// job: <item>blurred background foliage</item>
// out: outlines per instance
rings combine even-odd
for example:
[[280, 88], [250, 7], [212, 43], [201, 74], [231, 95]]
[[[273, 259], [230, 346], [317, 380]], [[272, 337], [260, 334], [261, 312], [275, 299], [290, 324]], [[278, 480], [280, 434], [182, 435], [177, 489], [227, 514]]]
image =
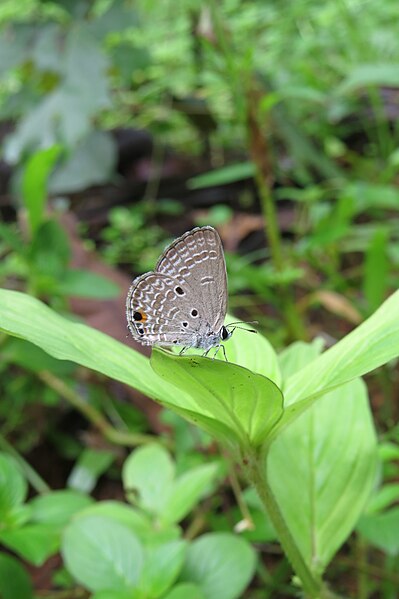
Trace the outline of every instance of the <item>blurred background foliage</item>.
[[[278, 349], [288, 341], [321, 335], [329, 345], [373, 312], [399, 283], [399, 6], [396, 0], [369, 2], [361, 0], [246, 0], [158, 2], [151, 0], [1, 0], [0, 7], [0, 285], [32, 293], [74, 319], [88, 316], [75, 299], [111, 302], [121, 297], [119, 314], [110, 313], [110, 319], [124, 321], [123, 304], [127, 278], [151, 269], [168, 241], [196, 224], [212, 224], [220, 229], [226, 250], [231, 308], [243, 319], [256, 320]], [[139, 409], [121, 389], [107, 388], [70, 364], [61, 364], [21, 340], [2, 340], [0, 369], [3, 397], [0, 407], [1, 433], [56, 485], [83, 490], [94, 489], [105, 472], [110, 497], [119, 483], [122, 456], [111, 443], [122, 445], [119, 434], [153, 433], [154, 415]], [[398, 540], [388, 533], [399, 529], [399, 519], [396, 508], [383, 511], [399, 501], [398, 480], [399, 435], [396, 367], [393, 363], [369, 379], [371, 400], [381, 434], [381, 479], [385, 484], [380, 505], [373, 505], [361, 520], [362, 540], [351, 550], [360, 572], [368, 550], [365, 539], [386, 554], [380, 573], [387, 580], [384, 597], [391, 598], [397, 585]], [[161, 432], [174, 441], [178, 469], [185, 471], [205, 458], [211, 442], [173, 418]], [[274, 581], [258, 571], [277, 593], [285, 592], [290, 567], [282, 561]], [[77, 240], [88, 254], [95, 250], [106, 270], [75, 260]], [[57, 456], [56, 476], [44, 466], [50, 448]], [[359, 575], [358, 586], [364, 599], [373, 586]], [[62, 218], [71, 213], [76, 217], [76, 238]], [[219, 519], [216, 499], [209, 507], [208, 522]], [[224, 495], [223, 518], [233, 510], [234, 501]], [[95, 325], [106, 330], [105, 316], [100, 316]], [[123, 341], [124, 331], [106, 331]], [[39, 491], [42, 484], [33, 477], [29, 483]], [[79, 478], [83, 461], [88, 481]], [[344, 556], [335, 574], [346, 568]], [[109, 276], [118, 270], [125, 279]], [[98, 462], [99, 451], [107, 452]]]

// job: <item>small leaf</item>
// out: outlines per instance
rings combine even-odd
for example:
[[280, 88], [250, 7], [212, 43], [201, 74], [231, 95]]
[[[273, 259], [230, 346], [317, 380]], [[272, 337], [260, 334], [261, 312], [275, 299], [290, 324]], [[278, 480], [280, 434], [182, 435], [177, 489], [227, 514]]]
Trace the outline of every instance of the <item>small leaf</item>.
[[211, 419], [226, 426], [226, 432], [221, 439], [225, 441], [238, 439], [241, 444], [251, 443], [256, 446], [263, 442], [268, 433], [281, 416], [283, 411], [283, 401], [281, 392], [272, 381], [237, 365], [200, 357], [180, 357], [154, 348], [151, 359], [151, 364], [157, 374], [192, 396], [187, 406], [193, 414], [193, 420], [197, 419], [198, 423], [208, 430], [205, 419]]
[[1, 553], [0, 556], [0, 595], [2, 599], [33, 599], [33, 593], [32, 586], [29, 575], [23, 567], [14, 557]]
[[5, 530], [0, 532], [0, 539], [3, 544], [17, 553], [24, 559], [37, 566], [41, 566], [47, 559], [58, 551], [60, 538], [60, 533], [58, 528], [52, 525], [36, 524], [30, 524], [14, 530]]
[[174, 483], [169, 495], [166, 499], [162, 509], [161, 517], [163, 522], [172, 523], [176, 523], [182, 520], [194, 507], [199, 500], [211, 491], [211, 485], [214, 481], [219, 468], [218, 464], [206, 464], [191, 469], [179, 477]]
[[22, 505], [26, 498], [28, 488], [25, 480], [16, 461], [10, 456], [4, 453], [0, 453], [0, 519], [5, 520], [8, 513], [13, 509]]
[[43, 220], [44, 209], [47, 198], [47, 181], [51, 171], [61, 151], [61, 146], [55, 145], [46, 149], [37, 151], [28, 161], [23, 172], [22, 183], [22, 197], [27, 210], [30, 227], [32, 232], [35, 232]]
[[144, 565], [138, 587], [143, 597], [161, 597], [173, 584], [181, 570], [184, 561], [186, 549], [186, 542], [180, 540], [176, 540], [168, 543], [158, 544], [148, 547], [146, 547]]
[[91, 595], [91, 599], [132, 599], [132, 591], [119, 590], [106, 590], [104, 591], [99, 591]]
[[392, 483], [385, 485], [376, 492], [371, 498], [369, 502], [365, 511], [366, 515], [377, 513], [390, 506], [390, 505], [399, 501], [399, 483]]
[[83, 493], [90, 493], [95, 487], [99, 477], [106, 471], [114, 460], [115, 456], [112, 451], [92, 449], [88, 448], [81, 453], [68, 478], [67, 486]]
[[191, 599], [207, 599], [200, 586], [192, 583], [180, 583], [173, 588], [168, 594], [163, 597], [163, 599], [187, 599], [188, 597]]
[[89, 506], [93, 503], [92, 499], [86, 495], [74, 491], [62, 490], [52, 492], [46, 495], [37, 496], [28, 503], [31, 509], [31, 521], [36, 523], [49, 524], [57, 526], [63, 526], [67, 524], [73, 515]]
[[246, 162], [227, 166], [192, 178], [188, 180], [187, 185], [188, 189], [199, 189], [212, 186], [224, 185], [245, 179], [248, 179], [253, 177], [255, 173], [255, 165], [251, 162]]
[[357, 528], [361, 535], [373, 545], [390, 555], [395, 556], [399, 554], [399, 537], [398, 533], [399, 527], [399, 507], [395, 507], [383, 513], [363, 516], [358, 523]]
[[151, 520], [144, 513], [133, 508], [125, 503], [118, 502], [118, 501], [109, 500], [98, 502], [93, 504], [85, 510], [83, 515], [98, 516], [103, 516], [109, 519], [111, 519], [132, 530], [141, 540], [151, 534], [153, 529]]
[[70, 247], [68, 238], [66, 232], [56, 220], [48, 220], [40, 225], [37, 230], [29, 248], [29, 255], [31, 266], [38, 273], [61, 279], [64, 273], [70, 258]]
[[368, 311], [371, 313], [381, 304], [386, 294], [389, 284], [389, 263], [387, 251], [388, 250], [389, 232], [387, 228], [381, 226], [375, 232], [369, 242], [366, 253], [365, 258], [363, 282], [363, 291], [368, 303]]
[[168, 452], [159, 445], [154, 444], [142, 447], [134, 451], [124, 463], [122, 474], [123, 483], [125, 491], [143, 510], [147, 510], [154, 514], [161, 514], [165, 503], [168, 499], [172, 489], [175, 468]]
[[65, 564], [69, 571], [79, 583], [91, 591], [109, 590], [127, 590], [132, 589], [137, 585], [143, 565], [143, 551], [140, 543], [135, 535], [129, 530], [117, 522], [102, 516], [87, 516], [79, 516], [75, 521], [66, 528], [62, 545], [62, 552]]
[[206, 599], [238, 599], [250, 581], [254, 572], [256, 560], [255, 554], [249, 544], [241, 538], [225, 533], [210, 533], [202, 536], [191, 544], [188, 548], [186, 561], [181, 577], [183, 581], [196, 583], [202, 590]]

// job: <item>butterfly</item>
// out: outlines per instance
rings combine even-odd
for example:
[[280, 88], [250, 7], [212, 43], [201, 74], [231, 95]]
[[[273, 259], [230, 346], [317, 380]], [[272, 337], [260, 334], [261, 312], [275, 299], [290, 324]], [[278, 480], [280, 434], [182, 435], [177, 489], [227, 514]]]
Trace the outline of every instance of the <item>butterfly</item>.
[[222, 342], [229, 339], [239, 323], [224, 324], [228, 300], [226, 267], [222, 243], [218, 233], [211, 225], [195, 228], [185, 233], [169, 245], [161, 255], [154, 270], [135, 278], [129, 290], [126, 302], [126, 312], [128, 327], [134, 339], [144, 345], [182, 346], [181, 354], [189, 348], [203, 349], [206, 356], [213, 347], [216, 355], [221, 347], [227, 360]]

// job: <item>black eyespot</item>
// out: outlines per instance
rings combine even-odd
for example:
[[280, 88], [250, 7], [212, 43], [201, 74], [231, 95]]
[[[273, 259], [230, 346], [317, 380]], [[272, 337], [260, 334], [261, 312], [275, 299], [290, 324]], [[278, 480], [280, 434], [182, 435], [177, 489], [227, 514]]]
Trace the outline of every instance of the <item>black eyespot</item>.
[[136, 321], [141, 321], [143, 318], [143, 316], [141, 312], [137, 311], [136, 310], [133, 314], [133, 319]]
[[176, 344], [179, 342], [177, 340], [173, 340], [173, 343]]
[[144, 330], [141, 328], [137, 328], [137, 331], [141, 336], [144, 335]]
[[191, 312], [191, 316], [195, 317], [198, 316], [198, 311], [195, 309], [194, 308]]
[[221, 330], [220, 335], [221, 339], [224, 340], [228, 339], [230, 337], [230, 333], [229, 332], [225, 326], [223, 326]]
[[188, 322], [184, 322], [182, 323], [183, 327], [187, 327], [188, 326]]
[[179, 295], [184, 295], [184, 291], [183, 290], [180, 286], [176, 286], [178, 287], [175, 287], [175, 292]]

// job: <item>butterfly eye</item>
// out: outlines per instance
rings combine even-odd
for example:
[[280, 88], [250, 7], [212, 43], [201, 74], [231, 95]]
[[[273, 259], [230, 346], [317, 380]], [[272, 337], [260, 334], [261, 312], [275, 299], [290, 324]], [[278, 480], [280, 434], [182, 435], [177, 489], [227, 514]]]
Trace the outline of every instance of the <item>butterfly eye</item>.
[[231, 337], [231, 333], [229, 332], [225, 326], [223, 326], [220, 332], [220, 336], [223, 341], [228, 339]]

